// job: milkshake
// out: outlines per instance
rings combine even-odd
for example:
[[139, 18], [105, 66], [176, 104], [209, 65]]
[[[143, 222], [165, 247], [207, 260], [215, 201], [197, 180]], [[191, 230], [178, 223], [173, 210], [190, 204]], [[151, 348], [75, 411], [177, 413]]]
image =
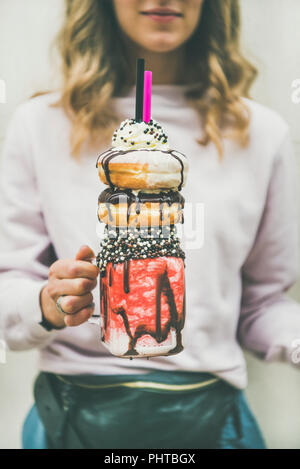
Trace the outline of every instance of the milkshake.
[[176, 354], [183, 350], [182, 331], [185, 321], [185, 256], [176, 232], [176, 225], [183, 222], [184, 199], [180, 192], [185, 183], [188, 169], [187, 156], [170, 148], [167, 135], [161, 124], [150, 118], [147, 122], [137, 119], [125, 119], [113, 135], [111, 147], [99, 156], [96, 165], [101, 181], [108, 186], [98, 197], [98, 221], [105, 224], [104, 234], [97, 257], [97, 264], [100, 270], [100, 310], [101, 338], [104, 344], [114, 356], [126, 358], [150, 357]]

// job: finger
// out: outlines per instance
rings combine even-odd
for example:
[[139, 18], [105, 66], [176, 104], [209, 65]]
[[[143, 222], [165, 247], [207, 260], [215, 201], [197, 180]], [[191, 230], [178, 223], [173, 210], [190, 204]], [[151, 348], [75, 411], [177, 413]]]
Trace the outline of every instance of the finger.
[[61, 299], [60, 304], [61, 307], [64, 312], [68, 314], [74, 314], [78, 312], [82, 309], [89, 306], [93, 301], [93, 297], [92, 293], [89, 293], [82, 296], [66, 296]]
[[79, 260], [67, 259], [65, 260], [57, 261], [50, 267], [49, 274], [49, 278], [54, 277], [60, 279], [64, 279], [85, 278], [93, 280], [98, 276], [99, 272], [99, 268], [89, 262]]
[[76, 260], [80, 260], [91, 261], [94, 257], [95, 259], [95, 255], [93, 251], [89, 246], [85, 245], [84, 245], [82, 246], [81, 246], [77, 254], [76, 255]]
[[85, 322], [92, 316], [95, 308], [95, 307], [94, 303], [88, 307], [83, 308], [83, 309], [75, 314], [71, 315], [66, 315], [64, 318], [65, 325], [69, 327], [74, 327], [84, 323]]
[[60, 296], [64, 295], [69, 296], [82, 296], [87, 294], [91, 292], [97, 285], [97, 279], [92, 280], [85, 278], [80, 278], [76, 279], [55, 279], [51, 281], [47, 287], [50, 297], [56, 302]]

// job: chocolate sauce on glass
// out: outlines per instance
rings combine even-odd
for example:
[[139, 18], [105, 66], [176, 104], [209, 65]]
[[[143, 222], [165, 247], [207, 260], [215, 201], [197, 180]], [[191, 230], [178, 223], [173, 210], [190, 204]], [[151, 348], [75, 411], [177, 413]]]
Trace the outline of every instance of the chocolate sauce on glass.
[[111, 266], [109, 273], [109, 286], [112, 286], [112, 272], [113, 268]]
[[[146, 327], [142, 318], [133, 335], [131, 331], [127, 313], [123, 307], [117, 308], [111, 311], [112, 314], [118, 314], [122, 317], [127, 335], [130, 338], [128, 351], [122, 356], [135, 355], [139, 355], [135, 348], [138, 339], [144, 335], [151, 335], [159, 344], [166, 340], [171, 329], [174, 328], [176, 332], [176, 345], [173, 349], [166, 353], [166, 355], [176, 354], [183, 350], [181, 330], [182, 330], [185, 322], [185, 291], [183, 302], [182, 311], [181, 315], [178, 314], [173, 291], [169, 281], [167, 269], [157, 277], [156, 292], [156, 314], [155, 312], [156, 324], [155, 331]], [[108, 319], [108, 302], [107, 304], [108, 289], [107, 285], [102, 278], [100, 285], [101, 291], [101, 311], [104, 317], [104, 335], [102, 340], [104, 340]], [[166, 324], [162, 327], [161, 320], [161, 303], [162, 295], [164, 295], [169, 306], [170, 318]], [[124, 266], [124, 290], [127, 294], [128, 280], [128, 266]]]
[[126, 260], [124, 263], [123, 283], [124, 292], [127, 294], [130, 291], [129, 286], [129, 266], [130, 260]]

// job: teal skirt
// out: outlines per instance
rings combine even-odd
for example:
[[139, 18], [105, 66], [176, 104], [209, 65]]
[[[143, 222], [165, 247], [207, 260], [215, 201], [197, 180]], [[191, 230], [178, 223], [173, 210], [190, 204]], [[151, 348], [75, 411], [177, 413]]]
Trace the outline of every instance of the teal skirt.
[[35, 402], [38, 414], [46, 433], [47, 446], [50, 449], [266, 449], [265, 443], [257, 423], [247, 403], [244, 392], [209, 373], [173, 372], [154, 371], [141, 375], [67, 376], [42, 372], [37, 377], [34, 387]]

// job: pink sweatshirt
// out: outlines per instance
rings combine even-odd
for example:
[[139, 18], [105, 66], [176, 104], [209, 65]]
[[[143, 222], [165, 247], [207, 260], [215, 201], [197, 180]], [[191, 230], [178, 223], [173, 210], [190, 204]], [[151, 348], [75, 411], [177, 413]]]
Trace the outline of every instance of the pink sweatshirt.
[[[184, 351], [175, 356], [128, 360], [111, 355], [101, 342], [99, 327], [87, 323], [78, 327], [48, 332], [39, 325], [41, 318], [39, 294], [47, 279], [49, 266], [58, 258], [73, 258], [81, 244], [89, 244], [96, 253], [100, 244], [96, 234], [98, 194], [106, 187], [99, 181], [95, 165], [98, 154], [106, 149], [103, 145], [93, 151], [84, 151], [80, 163], [71, 156], [69, 142], [70, 124], [62, 109], [48, 107], [58, 97], [56, 93], [33, 99], [20, 106], [11, 120], [4, 148], [1, 172], [0, 316], [6, 342], [12, 350], [39, 349], [39, 366], [41, 370], [65, 374], [140, 374], [155, 370], [209, 371], [241, 389], [247, 386], [247, 372], [242, 346], [267, 361], [280, 360], [292, 361], [293, 339], [300, 339], [300, 305], [287, 296], [286, 291], [296, 281], [298, 268], [297, 243], [296, 168], [287, 125], [275, 112], [251, 101], [247, 101], [252, 115], [249, 146], [244, 149], [232, 141], [225, 141], [224, 160], [220, 164], [215, 146], [202, 147], [195, 141], [201, 134], [201, 123], [194, 110], [188, 106], [184, 97], [184, 87], [177, 85], [155, 85], [153, 89], [152, 116], [166, 128], [171, 147], [187, 155], [190, 167], [187, 182], [182, 193], [196, 214], [196, 206], [203, 208], [200, 230], [204, 235], [204, 242], [186, 244], [186, 322], [183, 332]], [[114, 100], [115, 105], [125, 119], [134, 115], [134, 87], [128, 95]], [[97, 287], [94, 291], [96, 311], [99, 315], [99, 291]], [[185, 211], [185, 225], [191, 222], [192, 213]]]

